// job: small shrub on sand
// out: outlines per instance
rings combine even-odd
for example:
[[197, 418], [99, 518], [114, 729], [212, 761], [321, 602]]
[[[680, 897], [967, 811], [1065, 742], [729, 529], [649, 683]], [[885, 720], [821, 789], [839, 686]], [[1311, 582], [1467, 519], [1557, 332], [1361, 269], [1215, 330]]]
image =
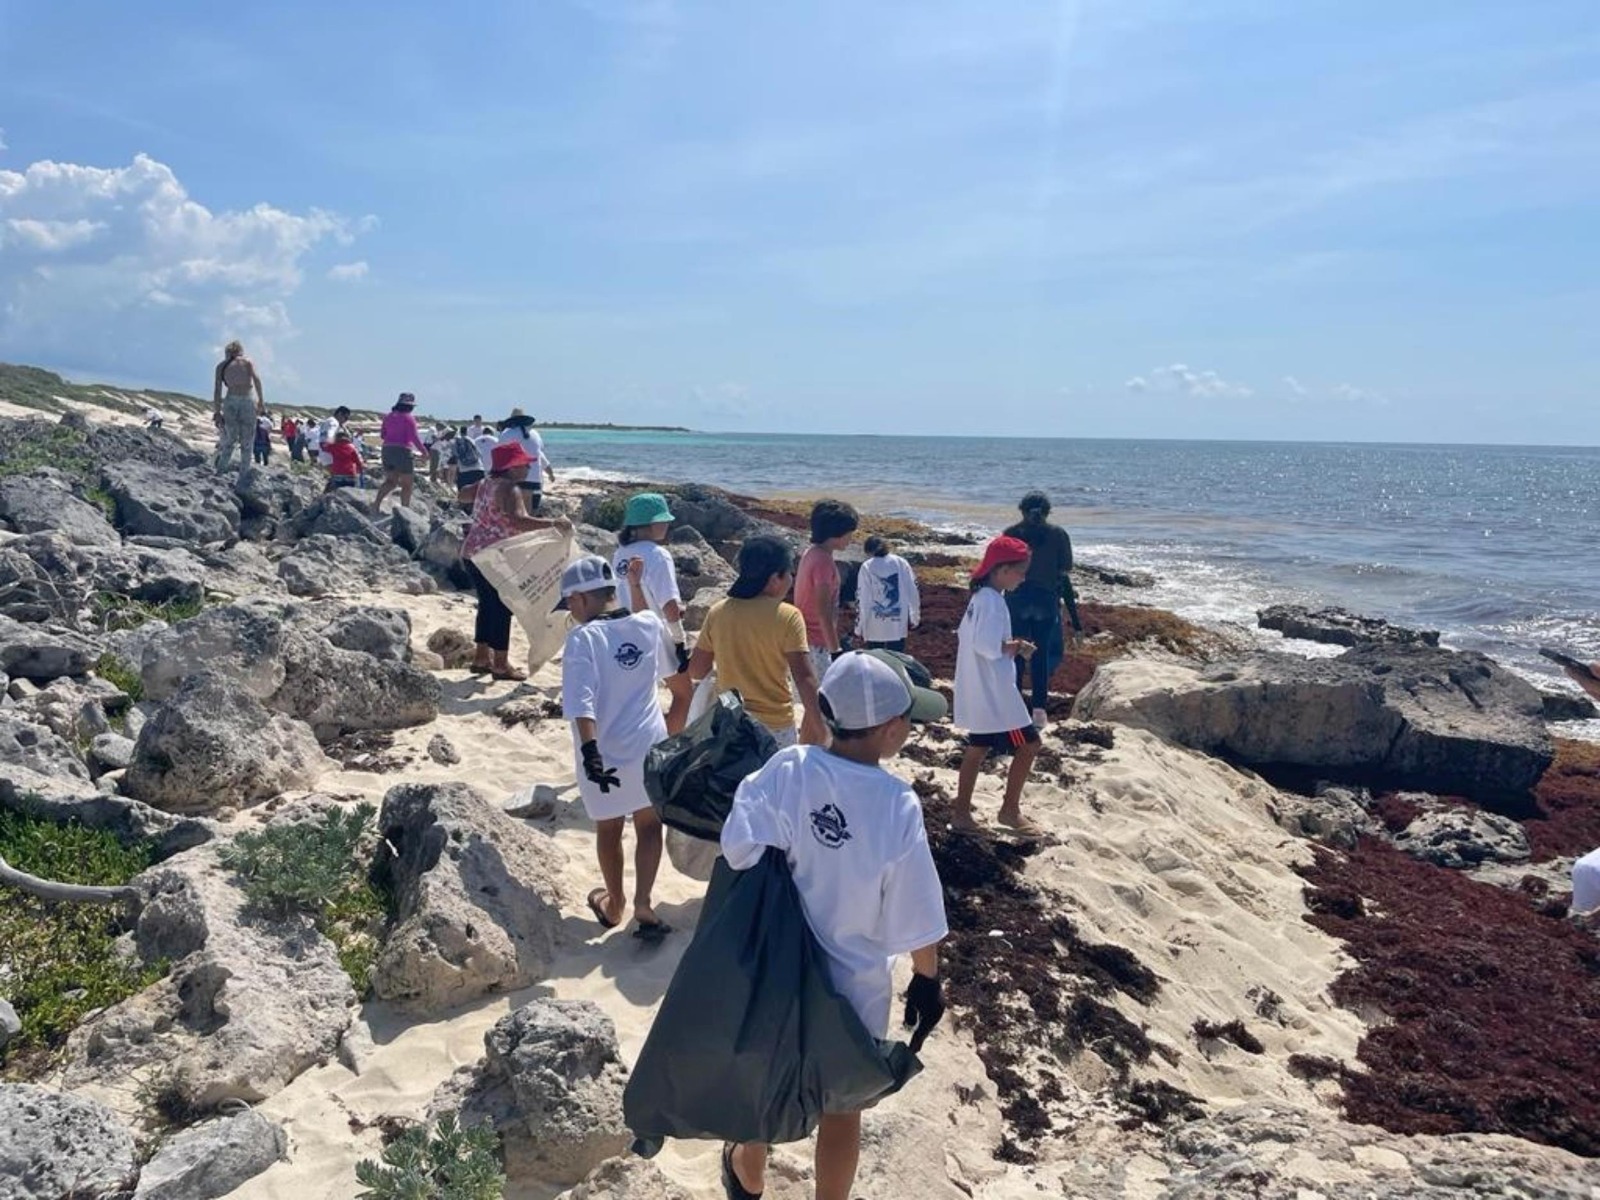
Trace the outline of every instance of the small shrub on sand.
[[382, 1152], [381, 1161], [363, 1160], [356, 1166], [356, 1177], [363, 1190], [357, 1193], [358, 1200], [500, 1200], [506, 1182], [497, 1160], [498, 1137], [488, 1124], [463, 1130], [453, 1113], [442, 1114], [433, 1132], [421, 1126], [405, 1131]]
[[[164, 973], [164, 964], [148, 966], [121, 957], [114, 943], [123, 930], [124, 914], [117, 906], [76, 903], [51, 903], [0, 885], [0, 976], [8, 979], [6, 991], [22, 1023], [22, 1033], [0, 1052], [6, 1075], [21, 1075], [48, 1066], [49, 1054], [88, 1013], [116, 1003], [150, 984]], [[0, 810], [0, 856], [19, 870], [62, 882], [100, 886], [121, 886], [153, 862], [154, 846], [142, 843], [126, 848], [111, 834], [74, 825], [60, 825]]]
[[253, 906], [270, 915], [282, 917], [296, 911], [307, 913], [338, 950], [340, 961], [360, 995], [366, 995], [384, 927], [390, 914], [387, 896], [372, 884], [360, 851], [376, 811], [370, 803], [347, 810], [331, 810], [320, 819], [281, 825], [238, 835], [220, 851], [221, 862], [242, 877], [245, 894]]

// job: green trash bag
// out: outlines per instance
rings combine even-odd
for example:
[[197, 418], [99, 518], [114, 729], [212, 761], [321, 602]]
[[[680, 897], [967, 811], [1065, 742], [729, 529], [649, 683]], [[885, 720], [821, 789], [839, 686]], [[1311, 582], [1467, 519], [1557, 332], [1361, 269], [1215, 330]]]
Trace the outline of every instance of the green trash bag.
[[719, 859], [693, 941], [680, 962], [624, 1092], [624, 1117], [635, 1137], [634, 1152], [651, 1158], [668, 1137], [780, 1144], [807, 1139], [825, 1112], [853, 1113], [898, 1090], [922, 1068], [906, 1044], [879, 1040], [866, 1029], [849, 1002], [832, 987], [825, 956], [810, 930], [783, 851], [771, 847], [754, 867], [740, 873]]

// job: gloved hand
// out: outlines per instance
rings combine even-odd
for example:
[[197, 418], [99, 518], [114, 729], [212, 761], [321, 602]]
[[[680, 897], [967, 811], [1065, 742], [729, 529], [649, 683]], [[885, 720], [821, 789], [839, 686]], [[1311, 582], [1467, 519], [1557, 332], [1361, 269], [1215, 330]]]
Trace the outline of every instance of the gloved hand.
[[675, 643], [674, 648], [676, 653], [678, 669], [680, 673], [688, 671], [690, 656], [685, 643], [681, 642]]
[[602, 794], [608, 793], [611, 788], [620, 786], [617, 770], [605, 766], [596, 741], [592, 739], [583, 743], [580, 748], [581, 757], [586, 778], [598, 786]]
[[915, 1054], [920, 1051], [928, 1036], [941, 1020], [945, 1010], [941, 978], [914, 974], [904, 997], [906, 1006], [903, 1023], [905, 1027], [914, 1029], [909, 1049]]

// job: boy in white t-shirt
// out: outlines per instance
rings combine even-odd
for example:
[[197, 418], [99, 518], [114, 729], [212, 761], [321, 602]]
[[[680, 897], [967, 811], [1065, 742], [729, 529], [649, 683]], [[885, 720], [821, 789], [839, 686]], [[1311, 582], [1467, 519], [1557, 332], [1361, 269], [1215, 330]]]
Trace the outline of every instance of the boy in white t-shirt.
[[[566, 635], [563, 660], [562, 710], [572, 726], [580, 796], [589, 817], [596, 822], [597, 855], [605, 885], [588, 893], [587, 904], [604, 929], [616, 928], [624, 918], [627, 902], [624, 886], [623, 830], [630, 815], [635, 826], [635, 936], [655, 943], [671, 931], [652, 910], [652, 893], [663, 849], [663, 832], [644, 787], [643, 764], [650, 747], [682, 728], [691, 696], [687, 676], [681, 674], [667, 626], [653, 612], [631, 613], [616, 607], [616, 577], [605, 560], [591, 555], [569, 565], [562, 574], [560, 608], [568, 609], [579, 624]], [[672, 695], [672, 710], [663, 718], [657, 695], [657, 680], [665, 680]]]
[[[912, 685], [903, 667], [882, 651], [846, 652], [831, 665], [820, 686], [819, 705], [834, 734], [831, 747], [808, 745], [783, 749], [740, 784], [720, 841], [730, 867], [745, 871], [759, 862], [767, 847], [784, 849], [809, 927], [828, 960], [832, 982], [875, 1038], [887, 1035], [892, 1001], [891, 963], [896, 955], [911, 954], [914, 975], [906, 996], [906, 1024], [916, 1026], [910, 1048], [917, 1051], [944, 1011], [937, 948], [947, 933], [941, 886], [926, 837], [920, 802], [911, 787], [879, 764], [904, 746], [912, 721], [938, 720], [946, 711], [940, 695]], [[824, 1114], [818, 1127], [815, 1157], [817, 1200], [849, 1200], [859, 1154], [861, 1117], [859, 1112]], [[725, 1192], [736, 1200], [762, 1195], [768, 1148], [763, 1144], [725, 1145], [722, 1166]]]
[[954, 723], [969, 734], [960, 769], [951, 825], [958, 830], [973, 831], [980, 829], [972, 814], [972, 799], [980, 769], [991, 752], [1013, 754], [998, 821], [1022, 834], [1036, 835], [1041, 831], [1020, 815], [1021, 792], [1040, 746], [1040, 736], [1017, 685], [1014, 660], [1031, 656], [1035, 646], [1012, 636], [1010, 611], [1003, 597], [1025, 578], [1032, 551], [1018, 538], [1003, 536], [992, 539], [972, 577], [973, 594], [958, 629], [958, 650], [954, 691]]

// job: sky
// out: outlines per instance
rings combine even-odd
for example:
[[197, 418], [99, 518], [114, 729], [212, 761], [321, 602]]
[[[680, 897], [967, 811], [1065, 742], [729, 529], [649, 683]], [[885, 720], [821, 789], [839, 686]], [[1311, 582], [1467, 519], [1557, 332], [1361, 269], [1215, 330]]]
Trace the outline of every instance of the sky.
[[1600, 444], [1600, 23], [1593, 0], [812, 0], [575, 0], [246, 5], [0, 0], [0, 360], [46, 365], [73, 377], [205, 392], [223, 341], [242, 338], [276, 404], [381, 403], [407, 389], [434, 413], [495, 415], [518, 405], [542, 418], [774, 431]]

